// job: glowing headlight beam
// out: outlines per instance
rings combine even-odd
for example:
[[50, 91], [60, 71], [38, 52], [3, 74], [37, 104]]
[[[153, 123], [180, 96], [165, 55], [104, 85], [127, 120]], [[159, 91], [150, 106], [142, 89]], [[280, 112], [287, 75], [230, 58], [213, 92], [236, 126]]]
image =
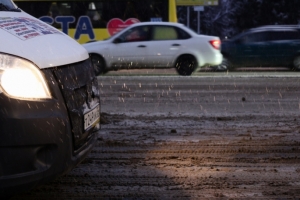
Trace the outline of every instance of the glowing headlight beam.
[[0, 57], [0, 69], [1, 73], [0, 78], [0, 84], [2, 91], [6, 93], [9, 97], [24, 99], [40, 99], [51, 98], [51, 95], [49, 91], [48, 87], [40, 70], [34, 65], [28, 61], [20, 58], [9, 55], [5, 55], [1, 54]]

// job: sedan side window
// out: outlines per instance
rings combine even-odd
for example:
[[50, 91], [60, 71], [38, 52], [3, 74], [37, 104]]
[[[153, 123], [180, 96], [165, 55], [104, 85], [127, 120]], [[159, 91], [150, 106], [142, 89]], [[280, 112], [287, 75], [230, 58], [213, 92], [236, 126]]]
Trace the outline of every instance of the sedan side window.
[[178, 39], [178, 35], [176, 29], [174, 27], [170, 26], [155, 26], [153, 31], [153, 40], [174, 40]]
[[294, 30], [288, 31], [290, 30], [286, 30], [282, 31], [274, 31], [271, 33], [271, 37], [273, 41], [288, 40], [299, 40], [300, 38], [300, 33], [297, 31], [292, 31]]
[[268, 34], [265, 32], [258, 32], [260, 33], [255, 33], [246, 35], [242, 38], [240, 39], [241, 43], [251, 43], [260, 42], [264, 42], [268, 40]]
[[187, 39], [191, 38], [191, 35], [185, 31], [179, 28], [176, 28], [178, 35], [178, 39]]
[[140, 27], [135, 27], [130, 29], [124, 33], [119, 37], [121, 43], [122, 42], [133, 42], [144, 41], [148, 41], [149, 39], [149, 26], [138, 26]]

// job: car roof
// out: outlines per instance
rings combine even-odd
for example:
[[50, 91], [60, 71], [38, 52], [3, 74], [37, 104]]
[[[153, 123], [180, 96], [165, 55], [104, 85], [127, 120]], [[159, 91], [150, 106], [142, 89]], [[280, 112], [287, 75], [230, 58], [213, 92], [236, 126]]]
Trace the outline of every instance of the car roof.
[[140, 22], [132, 24], [131, 25], [125, 28], [108, 39], [113, 40], [115, 37], [116, 39], [119, 35], [123, 33], [129, 29], [132, 29], [130, 28], [146, 25], [159, 25], [174, 26], [179, 27], [186, 30], [186, 31], [190, 33], [188, 34], [195, 35], [195, 33], [184, 25], [184, 24], [173, 22]]
[[184, 24], [173, 22], [140, 22], [138, 23], [132, 24], [131, 27], [135, 26], [146, 25], [167, 25], [182, 26], [180, 27], [184, 26]]
[[296, 30], [294, 29], [299, 29], [300, 31], [300, 26], [298, 25], [265, 25], [267, 26], [262, 26], [250, 29], [248, 30], [251, 31], [263, 31], [278, 30], [283, 30], [292, 29]]
[[289, 30], [294, 30], [300, 31], [300, 25], [264, 25], [266, 26], [261, 26], [253, 28], [248, 29], [236, 35], [229, 39], [230, 40], [235, 40], [248, 34], [260, 32], [267, 31], [272, 31]]

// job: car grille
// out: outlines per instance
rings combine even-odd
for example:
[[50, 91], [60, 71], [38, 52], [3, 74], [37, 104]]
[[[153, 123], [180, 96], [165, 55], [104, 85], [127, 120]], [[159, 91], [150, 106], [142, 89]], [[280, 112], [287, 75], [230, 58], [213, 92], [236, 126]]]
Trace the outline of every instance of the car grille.
[[99, 103], [100, 99], [99, 95], [98, 82], [89, 59], [78, 63], [52, 68], [51, 70], [58, 83], [66, 104], [68, 111], [69, 117], [71, 122], [74, 145], [74, 151], [78, 150], [82, 146], [83, 146], [93, 133], [95, 131], [100, 128], [100, 125], [93, 127], [88, 130], [84, 130], [84, 113], [92, 108]]

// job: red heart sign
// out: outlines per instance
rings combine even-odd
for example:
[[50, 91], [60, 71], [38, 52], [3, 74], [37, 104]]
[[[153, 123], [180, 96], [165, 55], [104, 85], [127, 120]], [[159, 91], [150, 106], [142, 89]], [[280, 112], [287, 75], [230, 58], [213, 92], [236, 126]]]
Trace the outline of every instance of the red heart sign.
[[118, 18], [114, 18], [110, 20], [107, 24], [107, 29], [110, 35], [111, 36], [117, 33], [123, 29], [127, 27], [132, 24], [140, 22], [138, 19], [134, 18], [130, 18], [125, 21], [125, 22], [122, 20]]

